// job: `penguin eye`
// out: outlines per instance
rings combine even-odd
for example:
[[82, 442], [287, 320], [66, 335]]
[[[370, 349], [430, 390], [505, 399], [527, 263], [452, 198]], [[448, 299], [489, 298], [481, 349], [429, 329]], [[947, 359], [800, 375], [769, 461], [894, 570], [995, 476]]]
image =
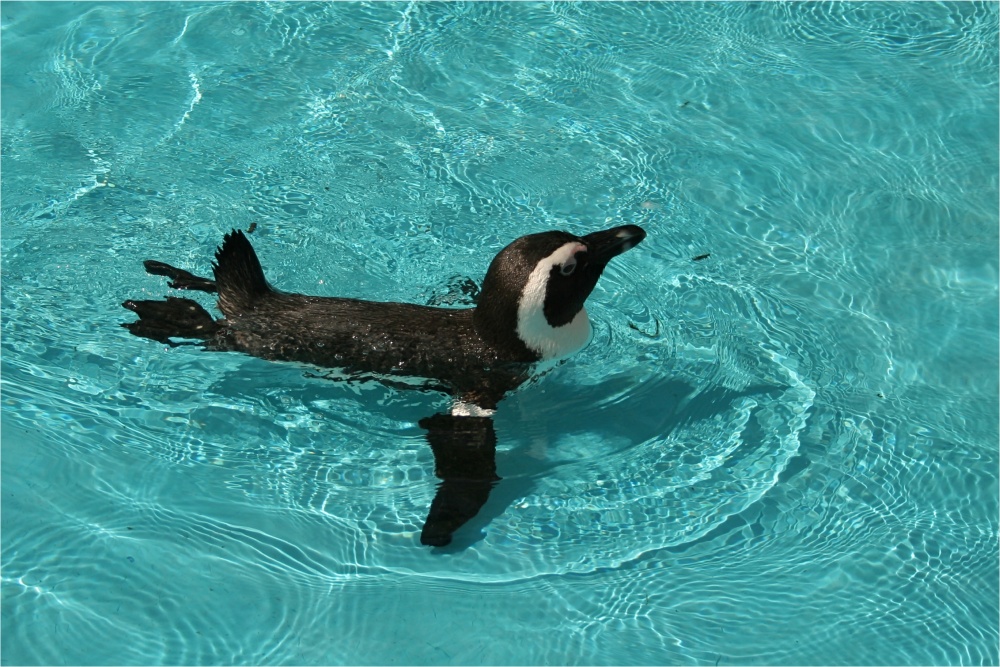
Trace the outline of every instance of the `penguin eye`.
[[565, 263], [561, 265], [560, 270], [561, 275], [565, 276], [569, 276], [573, 274], [577, 266], [577, 262], [575, 256], [566, 261]]

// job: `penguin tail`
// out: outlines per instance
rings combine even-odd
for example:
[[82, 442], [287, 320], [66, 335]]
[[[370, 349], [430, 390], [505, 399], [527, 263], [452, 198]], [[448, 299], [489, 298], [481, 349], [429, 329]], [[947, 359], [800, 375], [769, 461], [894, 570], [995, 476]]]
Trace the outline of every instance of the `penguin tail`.
[[221, 327], [202, 306], [191, 299], [166, 296], [166, 300], [128, 300], [123, 303], [123, 307], [136, 313], [140, 319], [134, 322], [120, 324], [134, 335], [172, 345], [171, 338], [207, 339], [215, 335]]
[[225, 236], [222, 244], [216, 252], [216, 261], [213, 265], [215, 281], [219, 296], [219, 308], [228, 317], [235, 317], [251, 311], [261, 298], [274, 291], [266, 281], [261, 265], [253, 248], [249, 241], [241, 230], [233, 230]]

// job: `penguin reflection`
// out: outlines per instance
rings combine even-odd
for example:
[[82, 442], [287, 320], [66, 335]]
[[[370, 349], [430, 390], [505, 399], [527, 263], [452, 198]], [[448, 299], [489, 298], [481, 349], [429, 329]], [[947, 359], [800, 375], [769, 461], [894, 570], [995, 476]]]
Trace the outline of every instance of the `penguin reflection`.
[[489, 266], [475, 308], [449, 308], [302, 295], [278, 291], [268, 284], [252, 246], [241, 230], [228, 233], [217, 251], [211, 280], [151, 259], [143, 263], [148, 273], [169, 277], [171, 288], [218, 293], [218, 307], [224, 317], [218, 320], [192, 299], [167, 296], [164, 300], [127, 300], [121, 305], [139, 315], [139, 320], [123, 324], [134, 335], [173, 345], [177, 339], [196, 339], [206, 350], [242, 352], [269, 360], [299, 362], [373, 376], [386, 384], [401, 386], [394, 378], [419, 378], [454, 397], [451, 414], [439, 414], [420, 420], [434, 454], [436, 474], [441, 480], [420, 537], [423, 545], [440, 546], [449, 544], [455, 531], [480, 511], [497, 481], [495, 460], [496, 440], [492, 415], [503, 396], [530, 378], [537, 363], [565, 358], [581, 349], [590, 339], [591, 327], [584, 304], [610, 259], [640, 244], [646, 233], [637, 226], [627, 225], [578, 237], [559, 230], [521, 236], [501, 251]]

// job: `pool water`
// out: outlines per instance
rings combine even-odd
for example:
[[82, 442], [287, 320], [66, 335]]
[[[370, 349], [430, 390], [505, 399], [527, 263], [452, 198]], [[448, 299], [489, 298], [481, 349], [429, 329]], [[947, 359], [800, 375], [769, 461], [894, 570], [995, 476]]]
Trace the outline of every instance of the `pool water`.
[[[998, 5], [994, 3], [5, 3], [2, 8], [2, 664], [998, 664], [998, 536]], [[558, 228], [581, 234], [622, 224], [642, 225], [649, 238], [612, 262], [587, 304], [595, 331], [588, 348], [504, 400], [496, 414], [498, 484], [481, 513], [444, 549], [422, 547], [418, 535], [438, 481], [420, 419], [449, 408], [443, 394], [327, 379], [318, 369], [141, 340], [117, 325], [135, 318], [120, 302], [176, 294], [140, 263], [155, 258], [204, 275], [225, 232], [247, 228], [272, 284], [289, 291], [390, 301], [462, 303], [498, 250], [521, 234]]]

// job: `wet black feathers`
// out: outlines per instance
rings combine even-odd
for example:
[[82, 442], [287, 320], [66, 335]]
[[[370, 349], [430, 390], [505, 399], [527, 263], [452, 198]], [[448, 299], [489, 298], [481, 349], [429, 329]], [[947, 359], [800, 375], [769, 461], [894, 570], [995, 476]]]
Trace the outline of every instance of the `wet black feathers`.
[[228, 319], [237, 317], [253, 310], [256, 303], [264, 296], [274, 292], [266, 280], [260, 263], [252, 246], [241, 230], [234, 230], [226, 235], [222, 244], [216, 252], [216, 261], [213, 265], [216, 286], [219, 294], [218, 306]]
[[144, 260], [143, 265], [148, 274], [170, 277], [169, 286], [174, 289], [185, 289], [212, 293], [217, 292], [216, 282], [196, 276], [186, 271], [155, 260]]
[[127, 300], [121, 305], [139, 315], [139, 321], [121, 324], [134, 335], [170, 344], [170, 338], [208, 339], [216, 334], [220, 327], [210, 314], [198, 303], [190, 299], [167, 296], [165, 300]]

